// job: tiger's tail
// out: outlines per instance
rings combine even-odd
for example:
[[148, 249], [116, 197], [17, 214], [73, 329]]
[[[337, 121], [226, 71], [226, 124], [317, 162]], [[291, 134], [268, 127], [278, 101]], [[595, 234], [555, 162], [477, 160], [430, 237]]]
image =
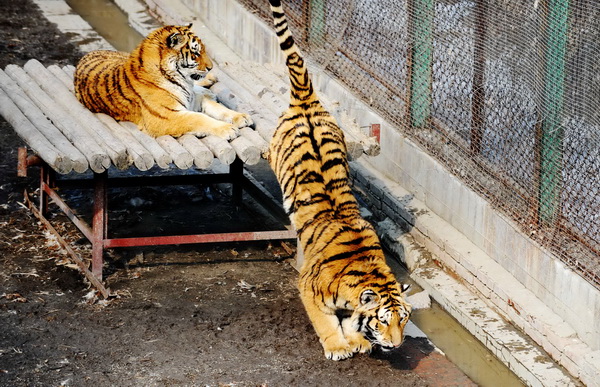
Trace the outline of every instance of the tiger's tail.
[[318, 99], [314, 91], [305, 62], [300, 52], [288, 27], [287, 19], [283, 11], [280, 0], [269, 0], [270, 2], [275, 28], [281, 49], [285, 55], [291, 84], [290, 97], [290, 105], [301, 104], [308, 104]]

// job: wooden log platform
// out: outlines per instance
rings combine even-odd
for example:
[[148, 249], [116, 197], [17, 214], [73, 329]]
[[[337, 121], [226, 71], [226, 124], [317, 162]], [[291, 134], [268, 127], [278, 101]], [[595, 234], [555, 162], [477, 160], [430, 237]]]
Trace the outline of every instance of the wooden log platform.
[[[205, 243], [240, 241], [295, 239], [297, 234], [288, 225], [284, 230], [148, 237], [114, 238], [109, 233], [108, 210], [108, 187], [151, 185], [179, 185], [213, 183], [232, 183], [233, 199], [239, 204], [244, 190], [278, 219], [287, 224], [287, 215], [244, 171], [243, 164], [252, 165], [258, 163], [266, 154], [274, 120], [266, 120], [225, 85], [216, 83], [215, 93], [224, 97], [219, 100], [230, 108], [256, 116], [263, 129], [241, 128], [239, 137], [230, 141], [214, 136], [201, 138], [186, 134], [178, 138], [167, 136], [154, 138], [141, 131], [132, 122], [118, 122], [108, 115], [92, 113], [78, 102], [73, 91], [73, 66], [60, 67], [55, 65], [46, 67], [36, 60], [31, 60], [22, 67], [11, 65], [0, 71], [0, 114], [8, 121], [34, 154], [29, 157], [27, 149], [19, 149], [19, 176], [27, 176], [27, 166], [40, 166], [39, 206], [35, 206], [27, 193], [25, 199], [32, 211], [57, 238], [73, 261], [103, 298], [110, 297], [110, 290], [103, 287], [103, 255], [106, 249], [118, 247], [151, 246], [170, 244]], [[92, 257], [88, 260], [80, 257], [58, 233], [47, 218], [49, 203], [56, 205], [92, 244]], [[91, 188], [93, 192], [93, 212], [91, 225], [87, 224], [60, 195], [61, 187], [78, 188]], [[217, 173], [216, 162], [229, 167], [229, 173]], [[144, 174], [153, 168], [165, 169], [166, 174]], [[119, 174], [114, 170], [127, 170], [127, 174]], [[201, 174], [192, 170], [208, 170]]]
[[[54, 65], [46, 67], [33, 58], [22, 67], [11, 65], [0, 71], [0, 112], [12, 125], [16, 132], [34, 152], [59, 174], [66, 174], [72, 171], [80, 173], [90, 170], [99, 174], [114, 166], [121, 170], [133, 168], [145, 171], [156, 165], [161, 168], [196, 169], [209, 169], [215, 159], [226, 165], [231, 164], [238, 157], [247, 165], [257, 164], [265, 151], [268, 139], [260, 136], [258, 132], [250, 128], [243, 128], [240, 136], [230, 142], [214, 136], [200, 139], [187, 135], [177, 139], [170, 136], [154, 138], [142, 132], [132, 123], [118, 122], [106, 115], [92, 113], [78, 102], [73, 92], [73, 66], [61, 67]], [[219, 85], [218, 90], [230, 96], [234, 95], [225, 85]]]

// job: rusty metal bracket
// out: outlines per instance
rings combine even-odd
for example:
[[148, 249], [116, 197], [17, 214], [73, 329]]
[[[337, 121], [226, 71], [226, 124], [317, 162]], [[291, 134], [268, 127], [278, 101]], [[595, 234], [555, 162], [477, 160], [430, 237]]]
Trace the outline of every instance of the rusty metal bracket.
[[42, 214], [34, 204], [29, 197], [29, 193], [25, 190], [24, 195], [24, 200], [29, 209], [56, 238], [59, 243], [65, 250], [68, 254], [71, 260], [77, 265], [80, 270], [90, 282], [100, 293], [104, 298], [108, 298], [110, 295], [110, 291], [104, 285], [89, 269], [82, 258], [74, 251], [70, 245], [62, 236]]

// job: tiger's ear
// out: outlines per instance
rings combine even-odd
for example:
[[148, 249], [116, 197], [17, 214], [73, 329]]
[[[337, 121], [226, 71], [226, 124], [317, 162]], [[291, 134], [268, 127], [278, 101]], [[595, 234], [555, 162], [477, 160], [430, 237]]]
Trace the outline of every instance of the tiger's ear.
[[401, 284], [401, 293], [405, 293], [410, 288], [410, 284]]
[[193, 24], [193, 23], [190, 22], [187, 26], [188, 29], [191, 29]]
[[172, 48], [178, 45], [182, 42], [182, 36], [179, 32], [175, 32], [168, 36], [166, 42], [168, 47], [171, 48]]
[[366, 306], [369, 309], [374, 308], [377, 304], [379, 298], [378, 294], [373, 291], [374, 290], [367, 289], [362, 292], [360, 296], [360, 301], [362, 306]]

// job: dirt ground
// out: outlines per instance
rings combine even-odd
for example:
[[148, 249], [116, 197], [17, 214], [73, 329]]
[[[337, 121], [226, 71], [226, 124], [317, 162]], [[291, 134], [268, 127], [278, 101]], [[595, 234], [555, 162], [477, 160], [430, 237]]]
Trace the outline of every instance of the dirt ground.
[[[16, 178], [16, 148], [22, 143], [5, 121], [0, 119], [0, 144], [2, 156], [0, 167], [0, 357], [0, 386], [154, 386], [181, 385], [290, 386], [461, 385], [469, 381], [460, 375], [441, 382], [433, 375], [414, 372], [420, 361], [433, 351], [423, 339], [408, 339], [399, 350], [386, 354], [376, 352], [341, 362], [327, 361], [304, 311], [295, 286], [297, 274], [291, 265], [293, 257], [277, 243], [216, 244], [121, 250], [110, 253], [105, 271], [108, 287], [118, 296], [106, 301], [89, 300], [93, 293], [77, 271], [71, 268], [64, 255], [22, 203], [24, 188], [35, 189], [37, 171], [27, 178]], [[141, 189], [111, 193], [111, 224], [124, 234], [152, 229], [171, 231], [247, 231], [278, 225], [249, 210], [232, 207], [229, 192], [218, 187], [194, 187], [185, 189]], [[0, 67], [34, 58], [45, 64], [75, 64], [81, 54], [39, 11], [29, 0], [0, 0]], [[90, 199], [73, 192], [70, 197], [77, 208], [85, 212]], [[57, 215], [53, 221], [76, 241], [77, 237], [61, 216]], [[86, 242], [78, 241], [78, 250], [84, 255], [90, 250]]]

